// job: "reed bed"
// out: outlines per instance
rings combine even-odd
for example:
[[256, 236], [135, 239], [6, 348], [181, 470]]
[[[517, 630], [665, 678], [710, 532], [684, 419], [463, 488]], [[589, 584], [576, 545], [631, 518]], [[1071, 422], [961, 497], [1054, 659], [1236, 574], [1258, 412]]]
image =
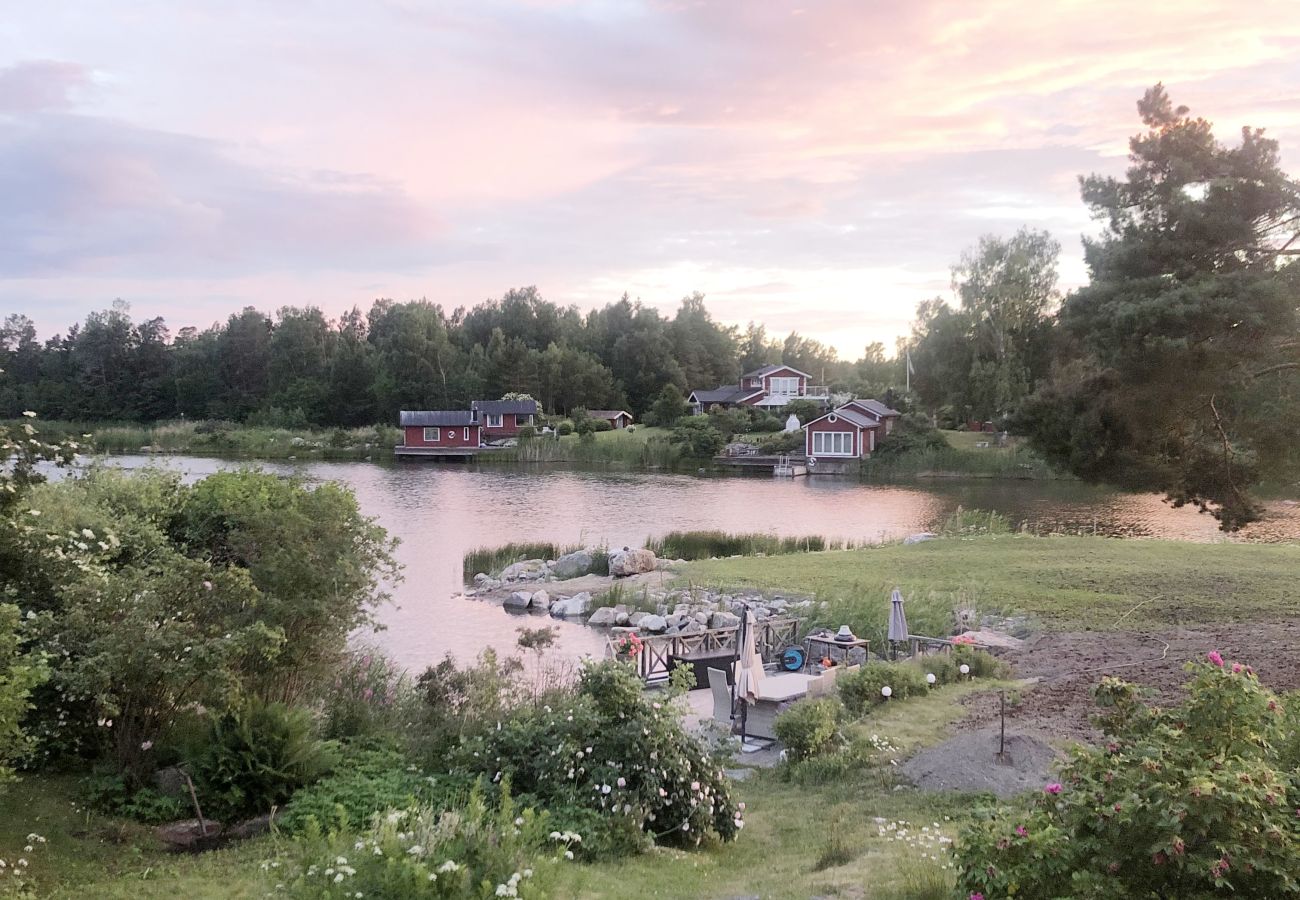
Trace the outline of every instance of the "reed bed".
[[970, 450], [953, 447], [924, 449], [897, 455], [878, 455], [862, 461], [863, 479], [886, 481], [896, 479], [936, 477], [960, 477], [1052, 480], [1072, 477], [1056, 470], [1031, 451], [1021, 448], [1009, 450]]
[[764, 533], [730, 533], [717, 530], [671, 532], [648, 541], [646, 547], [662, 558], [691, 560], [738, 556], [766, 556], [827, 550], [848, 549], [852, 546], [849, 542], [827, 539], [821, 536], [781, 537]]
[[254, 426], [214, 420], [210, 421], [169, 421], [146, 425], [131, 423], [101, 423], [52, 421], [38, 423], [46, 437], [69, 437], [89, 443], [96, 451], [114, 453], [179, 453], [273, 459], [304, 458], [335, 459], [364, 459], [379, 455], [387, 458], [401, 439], [400, 429], [388, 426], [347, 429], [295, 429], [267, 426]]
[[513, 563], [531, 559], [553, 560], [578, 548], [563, 546], [550, 542], [514, 542], [494, 547], [480, 547], [470, 551], [464, 556], [462, 570], [465, 581], [469, 582], [475, 574], [482, 573], [494, 575]]

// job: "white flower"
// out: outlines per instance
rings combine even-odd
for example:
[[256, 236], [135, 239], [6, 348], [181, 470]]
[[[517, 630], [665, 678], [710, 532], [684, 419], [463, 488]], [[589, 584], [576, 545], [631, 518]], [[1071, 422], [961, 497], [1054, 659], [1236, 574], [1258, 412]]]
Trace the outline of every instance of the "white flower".
[[564, 856], [566, 860], [574, 860], [574, 853], [570, 850], [565, 850]]
[[89, 528], [83, 528], [81, 531], [81, 535], [86, 538], [93, 540], [95, 537], [95, 533]]
[[23, 411], [22, 416], [28, 418], [37, 418], [37, 413], [33, 411], [27, 410], [28, 411]]
[[335, 883], [341, 883], [344, 879], [344, 874], [340, 871], [333, 879]]
[[149, 751], [153, 746], [153, 741], [149, 740], [145, 740], [140, 746], [142, 751]]
[[460, 867], [459, 864], [452, 860], [447, 860], [439, 866], [437, 871], [441, 873], [446, 873], [458, 871]]
[[620, 788], [626, 787], [626, 781], [624, 777], [619, 777], [616, 782], [617, 786]]

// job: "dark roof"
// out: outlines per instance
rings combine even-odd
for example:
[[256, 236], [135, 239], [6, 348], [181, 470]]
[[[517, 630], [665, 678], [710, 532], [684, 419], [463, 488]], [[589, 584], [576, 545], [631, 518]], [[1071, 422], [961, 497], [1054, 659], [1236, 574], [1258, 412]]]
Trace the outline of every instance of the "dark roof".
[[757, 369], [743, 374], [741, 378], [760, 377], [779, 370], [785, 369], [807, 378], [811, 376], [786, 364], [768, 364]]
[[471, 409], [484, 413], [496, 415], [503, 414], [523, 414], [534, 415], [538, 413], [538, 405], [536, 400], [499, 400], [493, 401], [477, 400], [471, 402]]
[[601, 419], [613, 419], [620, 416], [625, 416], [632, 419], [631, 414], [623, 410], [602, 410], [588, 409], [587, 413], [589, 417]]
[[891, 417], [896, 417], [901, 415], [901, 413], [874, 399], [851, 400], [849, 405], [856, 405], [867, 411], [878, 418]]
[[846, 404], [808, 422], [806, 428], [833, 415], [862, 428], [874, 428], [879, 427], [879, 423], [857, 410], [850, 408], [850, 405]]
[[690, 393], [697, 403], [705, 404], [714, 403], [738, 403], [745, 399], [762, 393], [762, 391], [756, 388], [739, 389], [735, 386], [722, 386], [713, 390], [695, 390]]
[[460, 410], [450, 411], [410, 411], [402, 410], [399, 415], [399, 422], [401, 427], [453, 427], [477, 425], [474, 415], [471, 411]]

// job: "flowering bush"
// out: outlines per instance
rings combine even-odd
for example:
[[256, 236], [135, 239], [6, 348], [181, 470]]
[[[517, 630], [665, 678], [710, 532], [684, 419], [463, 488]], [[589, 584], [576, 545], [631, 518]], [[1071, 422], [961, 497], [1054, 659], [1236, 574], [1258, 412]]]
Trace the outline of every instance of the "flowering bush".
[[1096, 691], [1107, 741], [1105, 748], [1079, 750], [1065, 767], [1060, 781], [1046, 785], [1028, 808], [1005, 808], [969, 827], [958, 844], [963, 891], [988, 897], [1198, 897], [1230, 893], [1242, 897], [1283, 897], [1300, 892], [1300, 781], [1278, 752], [1286, 730], [1282, 703], [1243, 665], [1225, 663], [1216, 652], [1204, 663], [1190, 664], [1189, 698], [1179, 707], [1165, 711], [1144, 705], [1135, 686], [1108, 677]]
[[[286, 887], [289, 896], [299, 898], [402, 898], [408, 900], [503, 897], [536, 899], [547, 897], [556, 868], [583, 839], [577, 834], [551, 831], [545, 816], [528, 809], [517, 811], [507, 788], [503, 786], [500, 804], [490, 808], [479, 789], [472, 790], [466, 802], [448, 811], [422, 806], [376, 814], [369, 828], [359, 834], [346, 829], [324, 832], [312, 822], [299, 844], [299, 866]], [[267, 862], [262, 869], [271, 871], [276, 863]]]
[[327, 683], [322, 700], [322, 734], [328, 738], [351, 738], [374, 735], [389, 729], [396, 719], [401, 693], [406, 686], [404, 670], [378, 650], [368, 648], [344, 652], [332, 680]]
[[684, 729], [676, 710], [647, 692], [632, 669], [612, 659], [585, 665], [576, 692], [558, 706], [520, 707], [495, 728], [463, 742], [454, 761], [458, 771], [481, 774], [493, 780], [508, 778], [521, 795], [528, 794], [551, 812], [574, 808], [598, 815], [604, 833], [588, 836], [582, 847], [590, 854], [629, 849], [628, 836], [694, 846], [711, 836], [731, 840], [743, 825], [742, 807], [732, 799], [729, 781], [698, 739]]

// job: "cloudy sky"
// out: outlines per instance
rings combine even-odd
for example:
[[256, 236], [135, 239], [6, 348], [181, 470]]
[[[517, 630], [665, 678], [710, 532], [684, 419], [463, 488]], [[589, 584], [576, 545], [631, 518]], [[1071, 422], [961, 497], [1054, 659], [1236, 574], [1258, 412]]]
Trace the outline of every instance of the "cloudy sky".
[[535, 283], [549, 299], [590, 308], [627, 293], [670, 312], [682, 295], [701, 290], [719, 319], [807, 333], [856, 358], [863, 344], [904, 333], [917, 300], [949, 291], [948, 267], [982, 232], [1010, 233], [1023, 224], [1051, 230], [1063, 244], [1062, 276], [1066, 285], [1082, 281], [1078, 236], [1091, 225], [1077, 194], [1078, 173], [1122, 171], [1127, 136], [1138, 129], [1134, 101], [1157, 79], [1230, 140], [1243, 123], [1268, 127], [1293, 172], [1300, 168], [1300, 21], [1295, 0], [1074, 0], [1067, 2], [816, 0], [596, 0], [423, 0], [116, 0], [8, 3], [0, 22], [0, 311], [30, 314], [46, 336], [120, 296], [138, 317], [164, 315], [173, 327], [209, 324], [243, 305], [317, 304], [332, 313], [380, 297], [427, 297], [451, 308]]

